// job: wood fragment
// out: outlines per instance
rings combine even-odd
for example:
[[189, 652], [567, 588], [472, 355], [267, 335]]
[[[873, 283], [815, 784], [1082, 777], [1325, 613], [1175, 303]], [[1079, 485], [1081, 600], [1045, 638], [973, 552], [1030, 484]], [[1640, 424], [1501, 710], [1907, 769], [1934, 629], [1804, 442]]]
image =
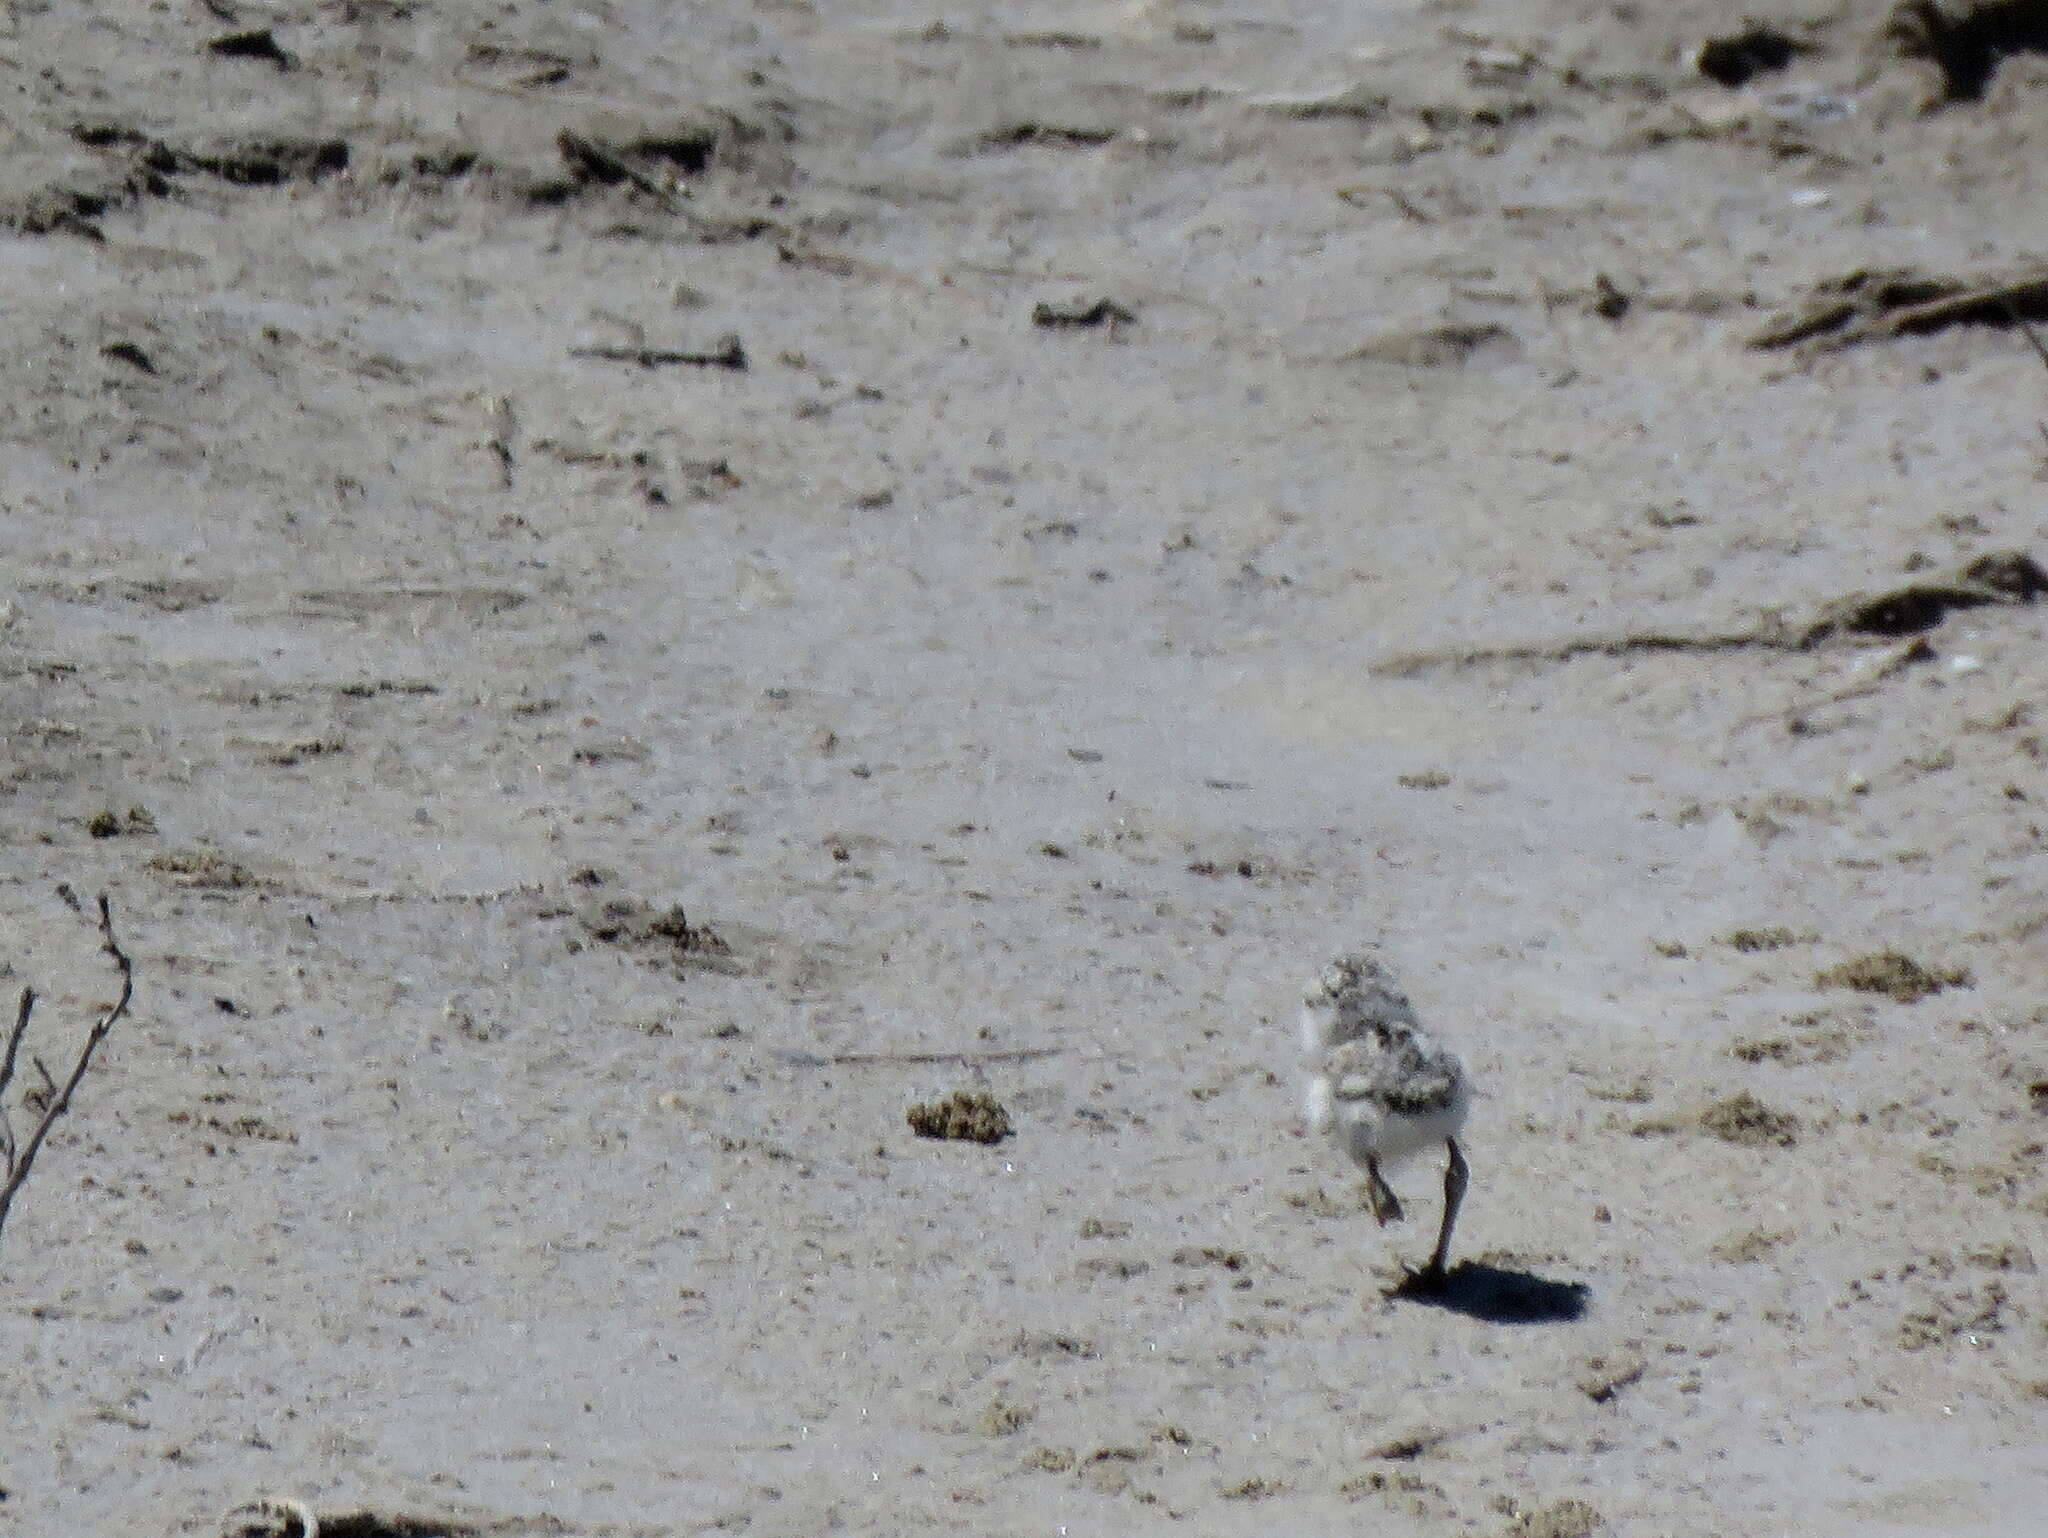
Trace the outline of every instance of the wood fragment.
[[1810, 352], [1838, 350], [1865, 342], [1929, 333], [1962, 324], [2011, 325], [2048, 318], [2048, 265], [2036, 264], [2014, 270], [1964, 277], [1925, 273], [1913, 268], [1861, 268], [1813, 283], [1804, 298], [1783, 309], [1750, 338], [1749, 345], [1762, 350], [1799, 346]]
[[669, 366], [691, 366], [744, 371], [748, 368], [747, 354], [738, 335], [728, 335], [719, 339], [711, 349], [698, 351], [659, 349], [642, 346], [607, 346], [570, 349], [570, 357], [631, 363], [648, 370]]
[[1749, 630], [1695, 633], [1652, 631], [1392, 656], [1371, 666], [1376, 676], [1406, 678], [1443, 670], [1496, 664], [1568, 662], [1586, 656], [1622, 656], [1647, 652], [1716, 653], [1746, 649], [1803, 652], [1837, 641], [1903, 638], [1933, 630], [1952, 610], [1987, 606], [2028, 604], [2048, 590], [2048, 571], [2022, 551], [2000, 551], [1982, 555], [1946, 576], [1912, 581], [1876, 594], [1853, 593], [1820, 604], [1804, 623], [1791, 623], [1774, 614]]
[[[0, 1142], [4, 1142], [5, 1182], [0, 1187], [0, 1230], [4, 1230], [5, 1222], [15, 1198], [29, 1176], [33, 1163], [54, 1123], [68, 1111], [72, 1096], [88, 1069], [96, 1051], [128, 1009], [133, 993], [133, 962], [120, 947], [112, 927], [109, 901], [105, 893], [98, 898], [98, 925], [105, 953], [118, 965], [122, 986], [116, 1003], [93, 1025], [66, 1081], [59, 1087], [36, 1059], [47, 1083], [54, 1089], [40, 1109], [38, 1124], [26, 1143], [18, 1148], [0, 1110]], [[4, 1054], [0, 1056], [0, 1097], [12, 1080], [20, 1046], [28, 1028], [36, 997], [32, 989], [23, 990]]]
[[985, 1064], [1031, 1061], [1059, 1055], [1065, 1050], [1060, 1048], [1028, 1048], [977, 1052], [965, 1051], [896, 1052], [815, 1054], [789, 1051], [780, 1055], [792, 1066], [809, 1067], [836, 1066], [922, 1066], [942, 1064], [956, 1064], [970, 1067]]
[[595, 140], [564, 129], [557, 135], [557, 148], [572, 172], [584, 180], [593, 180], [607, 185], [624, 182], [655, 200], [671, 213], [687, 217], [687, 212], [673, 193], [628, 163], [619, 153]]

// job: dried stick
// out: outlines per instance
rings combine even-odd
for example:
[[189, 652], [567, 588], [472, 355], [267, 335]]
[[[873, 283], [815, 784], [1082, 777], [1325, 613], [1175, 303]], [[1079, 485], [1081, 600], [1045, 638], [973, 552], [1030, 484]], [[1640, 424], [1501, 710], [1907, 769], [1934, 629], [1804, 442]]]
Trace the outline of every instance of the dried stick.
[[[113, 960], [121, 973], [121, 990], [115, 1005], [94, 1024], [65, 1083], [43, 1107], [37, 1127], [17, 1153], [10, 1128], [0, 1127], [5, 1139], [5, 1184], [0, 1186], [0, 1231], [4, 1226], [15, 1196], [26, 1181], [34, 1161], [54, 1123], [68, 1110], [72, 1095], [88, 1069], [95, 1052], [127, 1010], [133, 995], [133, 963], [114, 938], [108, 897], [103, 893], [98, 900], [98, 925], [105, 951]], [[34, 990], [24, 989], [4, 1057], [0, 1059], [0, 1096], [4, 1093], [13, 1075], [18, 1049], [27, 1029], [35, 1000]]]
[[15, 1139], [5, 1108], [5, 1094], [14, 1074], [19, 1049], [29, 1024], [36, 996], [31, 988], [24, 988], [19, 1001], [17, 1017], [6, 1044], [4, 1056], [0, 1056], [0, 1167], [11, 1174], [15, 1166]]
[[978, 1051], [847, 1052], [828, 1054], [818, 1054], [801, 1051], [786, 1051], [776, 1054], [787, 1064], [796, 1067], [959, 1064], [968, 1067], [994, 1063], [1031, 1061], [1063, 1054], [1062, 1047]]

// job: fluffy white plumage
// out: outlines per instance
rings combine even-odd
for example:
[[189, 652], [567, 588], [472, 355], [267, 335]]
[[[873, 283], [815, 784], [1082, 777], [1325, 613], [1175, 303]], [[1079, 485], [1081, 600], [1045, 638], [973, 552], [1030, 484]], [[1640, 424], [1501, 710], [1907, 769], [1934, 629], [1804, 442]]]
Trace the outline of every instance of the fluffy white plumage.
[[1379, 1168], [1440, 1143], [1449, 1148], [1444, 1221], [1435, 1255], [1423, 1275], [1441, 1281], [1451, 1229], [1465, 1188], [1466, 1168], [1456, 1142], [1470, 1112], [1471, 1083], [1457, 1055], [1422, 1027], [1407, 996], [1377, 957], [1361, 950], [1340, 955], [1321, 970], [1305, 991], [1299, 1026], [1308, 1072], [1303, 1114], [1308, 1130], [1328, 1137], [1368, 1175], [1374, 1209], [1382, 1224], [1401, 1215], [1400, 1203], [1382, 1177]]
[[1422, 1030], [1411, 1004], [1386, 967], [1375, 956], [1363, 951], [1340, 954], [1318, 972], [1304, 993], [1301, 1021], [1302, 1050], [1314, 1058], [1338, 1044], [1362, 1039], [1377, 1027]]

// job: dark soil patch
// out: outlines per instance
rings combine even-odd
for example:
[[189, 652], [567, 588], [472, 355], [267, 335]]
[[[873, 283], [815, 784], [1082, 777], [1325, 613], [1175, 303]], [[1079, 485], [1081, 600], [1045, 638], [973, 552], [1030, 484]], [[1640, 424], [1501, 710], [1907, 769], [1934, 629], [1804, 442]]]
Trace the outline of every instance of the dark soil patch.
[[907, 1123], [918, 1136], [935, 1139], [971, 1141], [986, 1144], [994, 1144], [1013, 1134], [1013, 1128], [1006, 1109], [987, 1092], [957, 1091], [943, 1100], [912, 1105], [906, 1114]]
[[1864, 955], [1815, 974], [1815, 986], [1883, 994], [1900, 1003], [1912, 1003], [1949, 987], [1967, 987], [1972, 981], [1969, 971], [1959, 968], [1931, 969], [1898, 952], [1889, 950]]
[[1700, 1116], [1700, 1126], [1722, 1140], [1744, 1146], [1793, 1146], [1799, 1124], [1796, 1116], [1774, 1110], [1746, 1091], [1710, 1105]]

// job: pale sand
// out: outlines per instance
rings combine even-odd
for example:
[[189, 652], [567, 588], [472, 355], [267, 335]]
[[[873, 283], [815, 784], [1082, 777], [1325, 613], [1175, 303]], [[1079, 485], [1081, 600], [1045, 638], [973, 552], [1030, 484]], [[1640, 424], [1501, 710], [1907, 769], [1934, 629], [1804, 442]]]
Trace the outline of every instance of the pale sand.
[[[2002, 548], [2048, 556], [2040, 483], [2048, 375], [2017, 333], [1972, 325], [1803, 361], [1744, 342], [1811, 280], [1878, 264], [1969, 274], [2036, 252], [2048, 154], [2039, 59], [2009, 61], [1984, 100], [1925, 117], [1869, 6], [1798, 32], [1818, 50], [1742, 92], [1701, 81], [1680, 55], [1728, 9], [1525, 0], [1409, 12], [1340, 5], [239, 4], [233, 26], [200, 5], [11, 9], [3, 389], [6, 948], [15, 981], [44, 989], [45, 1059], [112, 994], [91, 934], [53, 890], [107, 891], [138, 966], [138, 1001], [0, 1236], [0, 1535], [201, 1533], [260, 1495], [577, 1534], [1531, 1533], [2012, 1535], [2048, 1501], [2042, 1444], [2048, 897], [2041, 766], [2048, 608], [1957, 610], [1927, 640], [1783, 642], [1819, 605]], [[1453, 1309], [1383, 1295], [1433, 1229], [1433, 1203], [1381, 1232], [1330, 1150], [1288, 1135], [1299, 980], [1337, 947], [1377, 939], [1480, 1083], [1457, 1252], [1506, 1290]], [[1819, 971], [1885, 948], [1974, 979], [1912, 1002], [1816, 984]], [[994, 1146], [913, 1137], [905, 1108], [965, 1087], [991, 1091], [1016, 1129]], [[290, 67], [205, 46], [267, 25]]]

